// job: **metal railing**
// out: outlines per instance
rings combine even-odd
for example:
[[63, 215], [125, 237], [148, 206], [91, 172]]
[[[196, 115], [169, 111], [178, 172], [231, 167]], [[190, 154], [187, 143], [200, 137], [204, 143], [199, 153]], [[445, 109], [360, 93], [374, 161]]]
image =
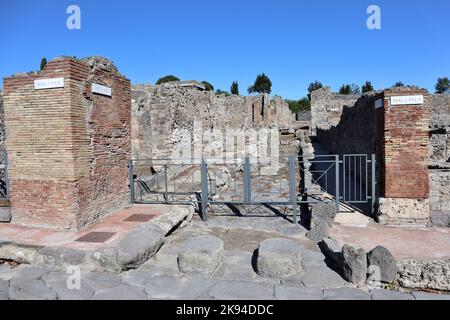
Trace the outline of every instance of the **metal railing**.
[[[306, 159], [301, 156], [292, 155], [284, 159], [279, 159], [279, 167], [273, 167], [269, 161], [262, 163], [253, 163], [250, 158], [236, 159], [230, 162], [212, 161], [203, 159], [170, 161], [162, 159], [130, 160], [128, 166], [131, 203], [156, 204], [197, 204], [202, 218], [206, 220], [207, 207], [219, 205], [260, 206], [285, 207], [290, 209], [293, 223], [297, 223], [299, 205], [317, 202], [334, 201], [338, 209], [341, 202], [353, 204], [367, 203], [370, 199], [372, 211], [375, 204], [375, 159], [373, 155], [369, 160], [368, 155], [347, 155], [317, 156], [313, 159]], [[310, 179], [311, 185], [306, 185], [307, 175]], [[323, 193], [330, 197], [322, 197]]]

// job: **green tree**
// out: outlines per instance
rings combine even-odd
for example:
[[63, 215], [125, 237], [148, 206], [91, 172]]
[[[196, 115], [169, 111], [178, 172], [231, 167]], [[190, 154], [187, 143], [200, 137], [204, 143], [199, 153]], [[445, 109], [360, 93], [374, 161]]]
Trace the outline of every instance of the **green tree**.
[[345, 84], [341, 86], [339, 90], [339, 93], [343, 95], [349, 95], [353, 92], [352, 91], [351, 85], [347, 84]]
[[214, 86], [210, 83], [206, 81], [202, 81], [201, 83], [205, 85], [205, 90], [208, 91], [214, 91]]
[[404, 83], [401, 81], [399, 81], [397, 82], [392, 86], [397, 88], [401, 87], [405, 87]]
[[230, 90], [231, 94], [235, 95], [239, 95], [239, 89], [238, 82], [236, 81], [234, 81], [231, 86]]
[[226, 91], [219, 89], [217, 89], [215, 93], [217, 94], [215, 95], [221, 95], [230, 96], [230, 93]]
[[169, 75], [165, 76], [157, 80], [156, 85], [159, 85], [164, 83], [176, 81], [180, 81], [181, 80], [177, 77], [173, 75]]
[[47, 64], [47, 60], [45, 57], [41, 59], [40, 68], [41, 71], [44, 69]]
[[351, 89], [351, 94], [355, 95], [359, 95], [361, 94], [361, 90], [359, 86], [356, 84], [353, 83], [350, 85]]
[[442, 78], [438, 78], [436, 85], [435, 84], [436, 93], [445, 93], [450, 90], [450, 82], [448, 77], [444, 77]]
[[302, 99], [298, 100], [286, 100], [287, 104], [288, 103], [290, 110], [294, 113], [300, 112], [302, 111], [306, 111], [310, 110], [311, 104], [310, 106], [310, 101], [308, 97], [303, 97]]
[[308, 88], [308, 92], [310, 93], [316, 90], [323, 88], [323, 86], [321, 82], [316, 80], [316, 81], [313, 82], [309, 84]]
[[374, 91], [374, 88], [371, 82], [370, 81], [366, 81], [364, 85], [362, 87], [362, 93], [366, 93], [369, 92]]
[[270, 94], [271, 92], [272, 83], [268, 76], [267, 76], [263, 73], [256, 77], [254, 84], [248, 88], [248, 92], [249, 94], [257, 92], [257, 93], [264, 94], [266, 93]]

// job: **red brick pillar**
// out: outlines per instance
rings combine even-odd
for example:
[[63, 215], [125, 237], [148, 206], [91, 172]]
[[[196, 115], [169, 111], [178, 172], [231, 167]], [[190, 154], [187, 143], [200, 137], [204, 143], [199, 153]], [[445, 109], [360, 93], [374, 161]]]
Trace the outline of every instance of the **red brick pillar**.
[[383, 116], [381, 135], [381, 144], [379, 148], [382, 172], [381, 187], [381, 195], [378, 216], [380, 222], [390, 224], [427, 224], [429, 220], [428, 198], [429, 194], [429, 177], [428, 168], [429, 146], [428, 130], [429, 122], [429, 96], [427, 91], [409, 87], [407, 88], [396, 88], [385, 90], [384, 95], [384, 104], [378, 103], [384, 109], [377, 112], [377, 117]]
[[6, 139], [6, 146], [8, 153], [12, 223], [31, 226], [60, 229], [78, 229], [115, 210], [121, 209], [128, 205], [129, 193], [127, 183], [127, 162], [131, 153], [131, 101], [129, 80], [119, 74], [113, 65], [106, 60], [96, 65], [93, 61], [99, 62], [99, 58], [87, 61], [70, 58], [59, 58], [49, 62], [44, 71], [17, 75], [4, 79], [4, 104]]

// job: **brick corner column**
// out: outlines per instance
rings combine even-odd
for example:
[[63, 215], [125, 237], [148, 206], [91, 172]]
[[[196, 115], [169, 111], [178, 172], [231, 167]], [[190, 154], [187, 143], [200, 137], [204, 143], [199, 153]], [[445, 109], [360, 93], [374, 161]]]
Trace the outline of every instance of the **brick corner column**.
[[428, 128], [429, 124], [429, 95], [427, 90], [410, 87], [388, 89], [384, 91], [383, 120], [381, 125], [383, 126], [380, 149], [382, 165], [382, 177], [381, 196], [379, 200], [378, 219], [381, 223], [390, 224], [414, 224], [427, 225], [429, 221], [429, 174], [428, 170], [429, 148]]

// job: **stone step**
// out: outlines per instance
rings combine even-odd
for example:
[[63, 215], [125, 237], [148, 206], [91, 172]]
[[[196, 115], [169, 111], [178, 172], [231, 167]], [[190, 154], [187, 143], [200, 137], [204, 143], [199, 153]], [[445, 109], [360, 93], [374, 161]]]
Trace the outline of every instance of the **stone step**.
[[4, 223], [8, 223], [11, 221], [12, 215], [11, 217], [11, 212], [9, 207], [0, 207], [0, 222]]

